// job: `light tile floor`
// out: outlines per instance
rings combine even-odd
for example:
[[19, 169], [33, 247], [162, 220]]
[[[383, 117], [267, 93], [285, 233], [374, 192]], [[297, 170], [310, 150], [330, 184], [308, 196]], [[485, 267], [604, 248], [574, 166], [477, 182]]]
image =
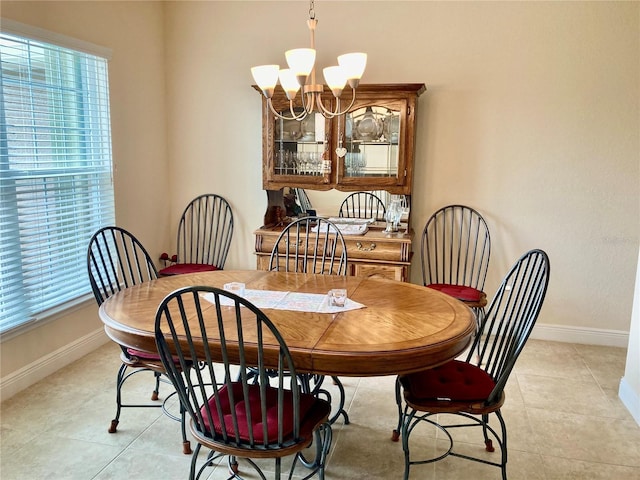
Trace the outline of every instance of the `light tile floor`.
[[[110, 343], [1, 404], [0, 437], [1, 441], [0, 476], [2, 480], [57, 479], [100, 480], [115, 479], [158, 480], [187, 478], [190, 457], [182, 454], [178, 423], [163, 415], [160, 409], [124, 409], [117, 434], [106, 433], [114, 412], [114, 381], [119, 362], [118, 347]], [[618, 383], [625, 369], [625, 349], [530, 340], [518, 362], [506, 390], [507, 398], [503, 411], [509, 434], [509, 478], [513, 480], [620, 479], [640, 479], [640, 429], [617, 397]], [[401, 445], [390, 441], [390, 434], [396, 423], [393, 377], [373, 378], [341, 378], [347, 391], [350, 425], [344, 426], [341, 418], [334, 426], [333, 444], [326, 475], [327, 479], [401, 479], [403, 472], [403, 455]], [[410, 478], [424, 480], [466, 479], [483, 480], [500, 479], [500, 469], [457, 458], [448, 458], [437, 463], [412, 467]], [[412, 451], [432, 451], [443, 444], [432, 431], [417, 428], [412, 435]], [[125, 394], [147, 399], [150, 392], [150, 377], [143, 374], [132, 378]], [[474, 436], [461, 434], [456, 444], [474, 454], [483, 454], [481, 434], [474, 430]], [[210, 469], [209, 479], [227, 478], [225, 466]], [[169, 385], [162, 385], [161, 393], [170, 391]]]

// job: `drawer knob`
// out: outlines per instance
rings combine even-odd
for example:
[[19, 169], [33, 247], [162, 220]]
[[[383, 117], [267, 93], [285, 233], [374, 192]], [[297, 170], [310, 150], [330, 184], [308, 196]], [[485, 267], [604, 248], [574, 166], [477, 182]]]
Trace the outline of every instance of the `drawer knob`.
[[357, 250], [362, 251], [372, 251], [376, 248], [376, 244], [375, 243], [371, 243], [369, 247], [363, 247], [362, 243], [361, 242], [357, 242], [356, 245]]
[[304, 241], [304, 239], [300, 238], [302, 239], [294, 240], [285, 239], [285, 244], [290, 245], [297, 246], [299, 247], [303, 245]]

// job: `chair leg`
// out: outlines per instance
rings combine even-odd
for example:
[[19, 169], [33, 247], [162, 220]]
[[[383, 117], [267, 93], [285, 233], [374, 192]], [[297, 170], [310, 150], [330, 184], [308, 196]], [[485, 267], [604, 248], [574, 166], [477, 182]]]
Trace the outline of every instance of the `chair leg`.
[[488, 414], [483, 414], [482, 417], [482, 427], [485, 445], [485, 448], [487, 452], [493, 452], [496, 450], [493, 446], [492, 440], [489, 437], [487, 431], [487, 426], [489, 419], [489, 418]]
[[152, 401], [157, 401], [159, 396], [159, 386], [161, 373], [157, 372], [154, 372], [155, 380], [155, 388], [152, 393], [151, 398]]
[[415, 416], [417, 412], [414, 410], [412, 408], [409, 414], [409, 407], [407, 406], [407, 411], [403, 412], [400, 422], [401, 424], [400, 430], [402, 439], [402, 446], [404, 454], [405, 466], [403, 480], [408, 480], [411, 462], [410, 463], [409, 440], [409, 436], [411, 432], [412, 428], [411, 423]]
[[196, 468], [198, 456], [201, 446], [200, 442], [199, 444], [198, 442], [192, 456], [190, 472], [189, 476], [189, 480], [195, 480], [196, 476]]
[[399, 378], [397, 376], [395, 386], [395, 392], [396, 402], [398, 410], [398, 423], [396, 429], [393, 430], [391, 440], [395, 442], [398, 442], [401, 433], [402, 419], [403, 415], [402, 408], [401, 384]]
[[117, 409], [115, 417], [111, 422], [110, 426], [108, 430], [109, 433], [116, 433], [122, 406], [121, 399], [121, 390], [127, 368], [127, 365], [123, 363], [120, 367], [117, 374], [116, 391], [116, 399]]
[[228, 463], [230, 471], [234, 474], [232, 475], [237, 475], [239, 472], [239, 465], [236, 457], [235, 456], [231, 456]]
[[[178, 399], [180, 415], [179, 419], [174, 418], [164, 407], [163, 409], [164, 413], [171, 418], [175, 419], [180, 421], [181, 429], [183, 452], [183, 454], [188, 455], [193, 454], [190, 444], [190, 442], [187, 437], [186, 428], [186, 410], [179, 396], [177, 390], [174, 394], [178, 395]], [[191, 367], [188, 367], [183, 373], [183, 375], [190, 375]]]
[[502, 441], [501, 445], [501, 452], [502, 456], [501, 463], [502, 479], [507, 480], [506, 466], [507, 464], [507, 432], [506, 425], [503, 418], [500, 410], [498, 410], [495, 412], [501, 426]]
[[318, 448], [319, 456], [319, 468], [318, 470], [319, 480], [324, 480], [326, 461], [331, 446], [332, 440], [332, 428], [330, 423], [326, 423], [318, 428], [315, 433], [316, 437], [316, 441], [322, 446]]
[[190, 446], [190, 442], [187, 438], [186, 429], [186, 413], [185, 409], [180, 401], [181, 425], [181, 430], [183, 442], [183, 452], [185, 455], [189, 455], [193, 453]]
[[281, 476], [281, 457], [277, 457], [275, 460], [275, 477], [273, 477], [277, 480], [280, 480]]

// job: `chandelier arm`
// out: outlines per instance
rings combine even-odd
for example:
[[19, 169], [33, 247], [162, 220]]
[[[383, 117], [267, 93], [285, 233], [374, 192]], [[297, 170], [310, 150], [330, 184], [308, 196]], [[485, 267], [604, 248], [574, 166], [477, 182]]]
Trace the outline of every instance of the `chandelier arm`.
[[[317, 104], [320, 110], [320, 113], [326, 118], [334, 118], [334, 117], [339, 114], [327, 109], [324, 105], [322, 101], [321, 97], [318, 97], [317, 102]], [[339, 109], [340, 101], [338, 98], [336, 106], [339, 111]]]
[[267, 103], [272, 113], [278, 118], [284, 120], [295, 120], [300, 121], [305, 118], [307, 114], [304, 110], [300, 115], [296, 115], [293, 108], [293, 102], [291, 99], [289, 109], [292, 115], [291, 117], [286, 116], [279, 113], [273, 106], [271, 99], [267, 99]]
[[303, 112], [301, 112], [301, 115], [304, 115], [299, 119], [301, 120], [303, 119], [314, 110], [314, 96], [312, 95], [306, 96], [309, 94], [305, 93], [301, 93], [301, 96]]
[[330, 111], [323, 105], [322, 100], [320, 96], [318, 96], [317, 102], [324, 116], [328, 118], [332, 118], [336, 116], [340, 116], [346, 114], [351, 109], [355, 102], [356, 96], [355, 89], [352, 88], [352, 98], [350, 104], [344, 110], [340, 111], [340, 98], [336, 97], [337, 102], [335, 111]]
[[319, 93], [315, 92], [310, 92], [308, 93], [307, 93], [309, 101], [308, 102], [310, 108], [306, 109], [310, 115], [314, 110], [319, 111], [320, 111], [321, 107], [321, 97]]

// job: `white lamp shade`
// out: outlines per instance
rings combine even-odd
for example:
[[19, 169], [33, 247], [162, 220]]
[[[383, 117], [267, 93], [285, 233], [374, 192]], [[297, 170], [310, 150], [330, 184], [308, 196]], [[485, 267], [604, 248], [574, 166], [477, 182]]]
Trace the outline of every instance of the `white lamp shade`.
[[300, 48], [298, 49], [289, 50], [285, 52], [286, 59], [289, 67], [297, 77], [304, 77], [308, 76], [313, 68], [315, 61], [316, 53], [315, 49], [307, 48]]
[[344, 71], [347, 80], [352, 79], [360, 80], [366, 67], [367, 58], [367, 54], [363, 53], [350, 53], [338, 56], [338, 63]]
[[251, 70], [254, 79], [257, 84], [263, 92], [270, 91], [272, 92], [274, 90], [278, 80], [279, 65], [263, 65], [261, 66], [252, 67]]
[[323, 69], [325, 81], [334, 94], [335, 95], [336, 91], [341, 92], [345, 85], [347, 80], [344, 71], [341, 67], [337, 66], [331, 66]]
[[291, 69], [280, 69], [279, 74], [280, 83], [286, 94], [288, 99], [293, 100], [297, 93], [300, 88], [300, 85], [295, 75]]

